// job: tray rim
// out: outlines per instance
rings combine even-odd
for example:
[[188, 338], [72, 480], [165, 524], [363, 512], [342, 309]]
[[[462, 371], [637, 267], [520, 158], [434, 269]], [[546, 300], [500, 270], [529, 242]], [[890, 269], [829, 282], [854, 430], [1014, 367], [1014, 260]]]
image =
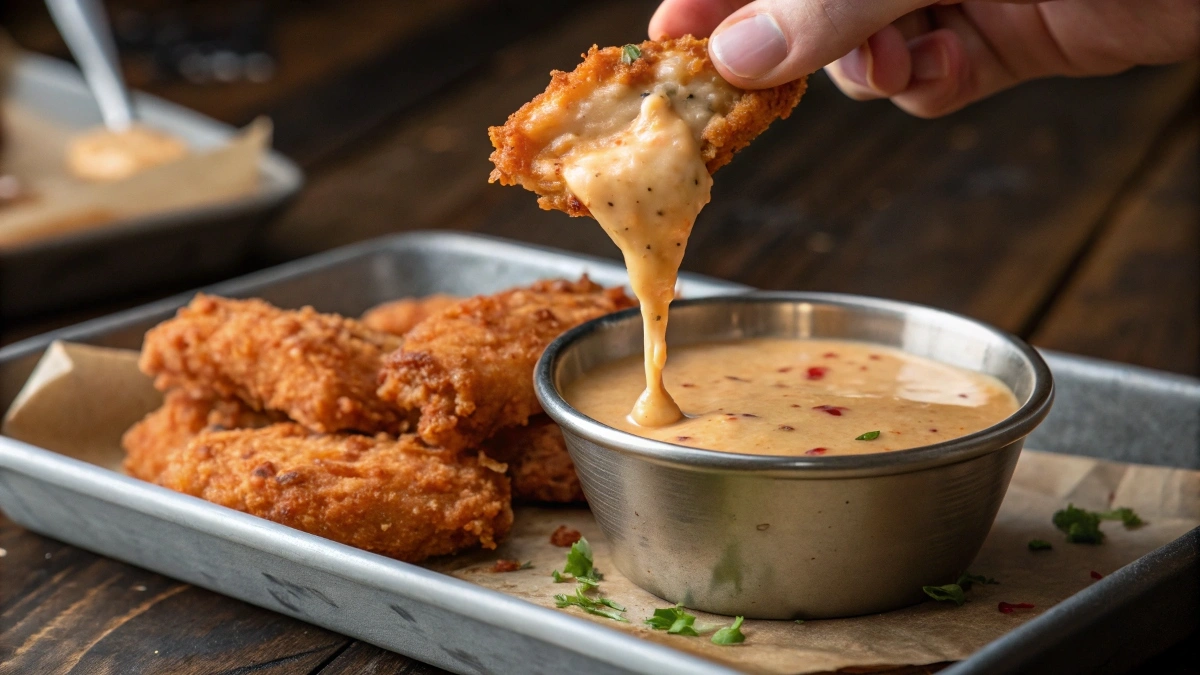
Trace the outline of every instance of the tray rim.
[[[36, 253], [124, 236], [136, 236], [145, 232], [185, 227], [199, 223], [230, 219], [253, 212], [266, 211], [285, 204], [297, 195], [306, 181], [300, 166], [269, 146], [259, 162], [260, 184], [253, 193], [231, 200], [171, 211], [115, 220], [98, 227], [38, 237], [0, 248], [0, 257], [21, 254]], [[131, 98], [138, 116], [153, 126], [202, 138], [215, 144], [229, 139], [237, 132], [236, 128], [195, 111], [144, 92], [132, 91]], [[68, 95], [91, 101], [91, 96], [78, 70], [68, 62], [41, 54], [20, 50], [15, 61], [7, 88], [10, 92], [17, 85], [62, 91]]]
[[[341, 554], [361, 562], [366, 569], [424, 579], [419, 599], [410, 587], [393, 592], [507, 631], [524, 623], [489, 619], [474, 602], [462, 612], [436, 601], [444, 584], [451, 599], [482, 594], [506, 618], [535, 610], [538, 632], [512, 631], [618, 668], [687, 666], [689, 672], [722, 674], [738, 672], [719, 664], [562, 612], [546, 608], [444, 574], [379, 556], [128, 477], [119, 473], [0, 435], [0, 466], [75, 492], [154, 515], [163, 514], [163, 500], [182, 512], [196, 511], [213, 527], [232, 522], [244, 534], [268, 532], [284, 539], [309, 565], [314, 551], [331, 556]], [[186, 303], [197, 291], [237, 294], [296, 274], [406, 245], [430, 245], [462, 250], [482, 246], [502, 248], [516, 255], [543, 258], [548, 254], [559, 261], [590, 264], [611, 268], [619, 265], [615, 261], [493, 236], [447, 231], [412, 231], [364, 241], [32, 337], [0, 349], [0, 364], [42, 351], [52, 340], [103, 335], [150, 313], [166, 313]], [[999, 664], [998, 656], [1014, 645], [1035, 646], [1065, 618], [1087, 608], [1109, 602], [1101, 592], [1119, 588], [1127, 598], [1135, 587], [1153, 583], [1148, 577], [1169, 575], [1172, 569], [1163, 564], [1187, 565], [1176, 549], [1200, 548], [1200, 526], [1111, 573], [1108, 577], [1054, 605], [1043, 614], [996, 638], [967, 658], [947, 668], [947, 674], [993, 672]], [[1122, 374], [1168, 382], [1185, 390], [1200, 389], [1200, 378], [1040, 349], [1052, 366], [1057, 361], [1095, 367], [1120, 368]], [[603, 640], [620, 658], [600, 658], [609, 652], [577, 649], [568, 641], [553, 638], [567, 634], [587, 637], [591, 648]], [[682, 274], [680, 279], [718, 286], [734, 294], [752, 289], [747, 286], [695, 274]], [[68, 471], [54, 480], [22, 470], [32, 466], [65, 466]], [[114, 488], [102, 496], [82, 489], [97, 479]], [[237, 542], [274, 555], [279, 547], [268, 549], [251, 538]], [[346, 566], [317, 568], [353, 582], [342, 571]], [[651, 660], [633, 664], [628, 657], [640, 655]], [[199, 522], [191, 518], [171, 521], [178, 524]], [[131, 498], [135, 505], [120, 501]]]

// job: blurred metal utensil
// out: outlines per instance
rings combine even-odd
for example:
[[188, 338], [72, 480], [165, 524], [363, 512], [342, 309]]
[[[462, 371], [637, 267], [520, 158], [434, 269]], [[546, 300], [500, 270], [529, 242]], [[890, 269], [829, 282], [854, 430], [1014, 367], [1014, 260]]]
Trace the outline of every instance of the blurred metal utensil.
[[100, 0], [45, 0], [54, 21], [81, 70], [97, 102], [106, 127], [117, 132], [127, 130], [135, 119], [130, 97], [121, 71], [113, 36], [104, 6]]

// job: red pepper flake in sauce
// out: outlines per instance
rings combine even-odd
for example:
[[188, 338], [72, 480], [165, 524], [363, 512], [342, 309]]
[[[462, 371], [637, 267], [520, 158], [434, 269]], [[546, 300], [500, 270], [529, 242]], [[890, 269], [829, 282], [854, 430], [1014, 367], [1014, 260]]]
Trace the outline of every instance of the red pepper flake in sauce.
[[794, 427], [787, 425], [779, 425], [778, 429], [784, 431], [794, 431]]
[[1092, 579], [1096, 580], [1100, 580], [1105, 576], [1094, 570], [1089, 572]]
[[965, 399], [968, 398], [968, 395], [964, 393], [962, 393], [958, 394], [958, 397], [961, 398]]
[[693, 438], [689, 436], [676, 436], [675, 439], [678, 442], [685, 442], [689, 441]]
[[1012, 613], [1017, 609], [1031, 609], [1035, 607], [1032, 603], [1018, 603], [1012, 604], [1005, 602], [998, 602], [998, 609], [1001, 613], [1008, 614]]
[[806, 378], [809, 380], [822, 380], [829, 370], [829, 368], [823, 367], [811, 367], [807, 369]]
[[829, 359], [834, 358], [838, 358], [838, 354], [834, 352], [828, 352], [823, 355], [823, 358]]
[[522, 564], [517, 560], [499, 559], [489, 570], [494, 573], [503, 573], [516, 571], [522, 568]]
[[759, 416], [755, 414], [747, 413], [741, 413], [742, 418], [743, 417], [752, 418], [758, 418]]
[[817, 447], [809, 450], [804, 453], [806, 455], [824, 455], [828, 451], [827, 448], [821, 447]]
[[777, 368], [777, 372], [782, 373], [787, 373], [791, 371], [792, 367], [788, 366], [790, 367], [782, 367], [778, 369]]
[[687, 388], [694, 388], [696, 385], [693, 383], [681, 383], [680, 387]]
[[881, 360], [882, 357], [878, 355], [874, 354], [871, 354], [867, 356], [870, 360], [874, 360], [876, 361]]
[[842, 416], [842, 411], [848, 410], [848, 408], [839, 406], [822, 405], [818, 406], [815, 406], [811, 409], [822, 411], [834, 416]]
[[928, 430], [932, 433], [937, 433], [938, 431], [939, 430], [935, 428], [931, 428]]
[[744, 382], [748, 382], [750, 381], [736, 376], [726, 375], [725, 378], [733, 381]]
[[555, 546], [560, 547], [569, 547], [578, 541], [582, 536], [579, 531], [562, 525], [555, 530], [550, 537], [550, 543]]

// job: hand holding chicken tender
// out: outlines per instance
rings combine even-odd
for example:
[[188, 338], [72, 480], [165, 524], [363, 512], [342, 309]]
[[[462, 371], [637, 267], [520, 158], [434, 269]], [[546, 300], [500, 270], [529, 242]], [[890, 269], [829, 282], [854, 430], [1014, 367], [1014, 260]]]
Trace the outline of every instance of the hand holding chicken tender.
[[699, 147], [700, 157], [710, 174], [731, 161], [733, 154], [747, 145], [776, 119], [787, 117], [806, 89], [805, 77], [771, 89], [748, 91], [731, 86], [717, 72], [708, 56], [707, 40], [686, 36], [674, 40], [650, 41], [623, 47], [591, 48], [580, 65], [570, 73], [555, 71], [548, 89], [512, 114], [504, 125], [488, 129], [495, 150], [490, 157], [495, 165], [489, 180], [506, 185], [520, 185], [538, 194], [541, 208], [562, 210], [573, 216], [590, 215], [589, 207], [567, 186], [563, 167], [577, 155], [605, 145], [629, 127], [639, 115], [643, 98], [652, 94], [666, 95], [675, 113], [686, 123]]

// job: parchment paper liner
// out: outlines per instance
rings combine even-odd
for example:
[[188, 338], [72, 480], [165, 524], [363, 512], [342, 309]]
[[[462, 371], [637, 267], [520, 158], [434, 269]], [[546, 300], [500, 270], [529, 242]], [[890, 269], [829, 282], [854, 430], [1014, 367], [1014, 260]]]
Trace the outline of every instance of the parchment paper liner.
[[[666, 603], [633, 585], [611, 564], [603, 535], [586, 509], [518, 507], [514, 533], [497, 551], [465, 553], [435, 561], [425, 566], [546, 607], [554, 607], [554, 593], [573, 593], [573, 584], [555, 584], [548, 575], [564, 563], [566, 550], [549, 545], [549, 534], [561, 524], [580, 530], [594, 546], [597, 567], [603, 572], [602, 593], [626, 606], [630, 625], [565, 610], [616, 630], [621, 630], [752, 673], [814, 673], [851, 667], [916, 665], [959, 660], [1092, 583], [1091, 571], [1106, 575], [1200, 525], [1200, 472], [1120, 463], [1025, 450], [995, 524], [971, 571], [998, 579], [1001, 585], [974, 586], [964, 607], [931, 601], [890, 613], [855, 618], [804, 622], [746, 621], [746, 642], [736, 647], [718, 647], [707, 639], [673, 636], [644, 627], [641, 621]], [[162, 400], [136, 368], [136, 352], [56, 343], [47, 352], [5, 419], [4, 434], [115, 470], [120, 470], [119, 434]], [[1115, 505], [1133, 507], [1149, 524], [1129, 531], [1117, 522], [1104, 522], [1105, 543], [1098, 546], [1069, 544], [1050, 522], [1051, 514], [1068, 503], [1099, 510]], [[499, 558], [533, 561], [533, 569], [495, 574], [488, 569]], [[1035, 609], [1001, 614], [997, 603], [1034, 603]], [[1034, 553], [1026, 548], [1034, 537], [1052, 542], [1054, 550]], [[698, 613], [698, 623], [728, 623], [729, 618]]]

